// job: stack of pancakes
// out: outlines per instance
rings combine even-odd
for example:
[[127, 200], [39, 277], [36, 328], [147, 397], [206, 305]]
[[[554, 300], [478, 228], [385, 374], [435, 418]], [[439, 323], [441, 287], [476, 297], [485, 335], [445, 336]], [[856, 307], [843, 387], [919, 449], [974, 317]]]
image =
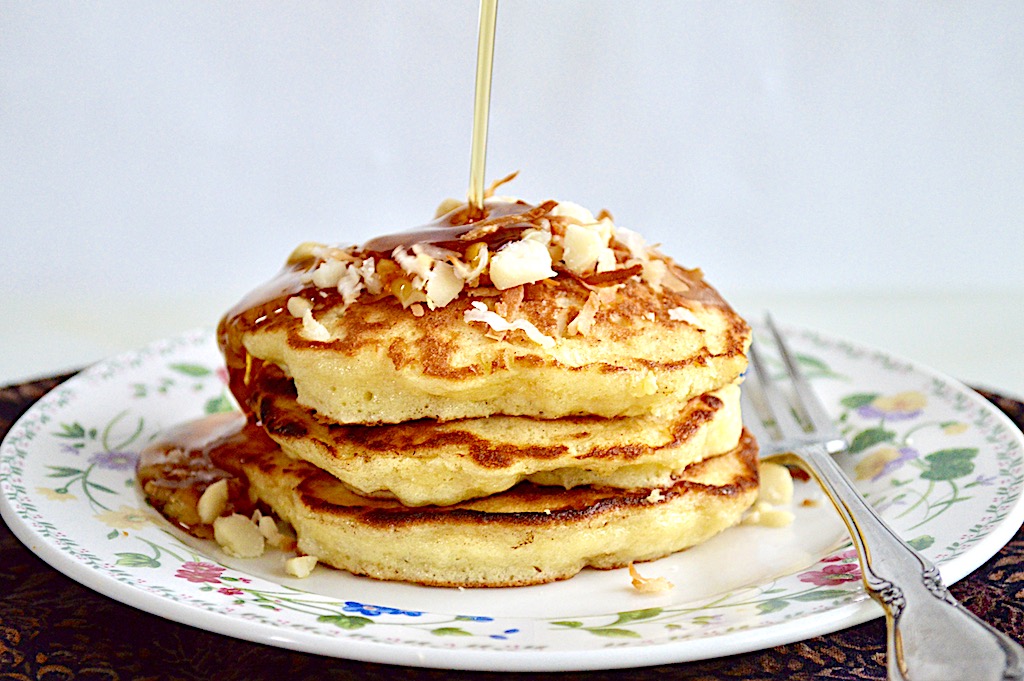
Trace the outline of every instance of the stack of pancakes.
[[568, 578], [584, 567], [611, 568], [660, 557], [694, 545], [736, 523], [757, 494], [756, 444], [741, 428], [738, 382], [745, 367], [750, 328], [694, 270], [683, 269], [630, 232], [573, 204], [490, 199], [482, 216], [458, 204], [418, 231], [384, 237], [346, 249], [307, 244], [297, 249], [278, 278], [256, 291], [223, 318], [218, 333], [233, 392], [246, 412], [281, 447], [242, 462], [251, 492], [296, 529], [299, 550], [333, 566], [371, 577], [445, 586], [514, 586]]

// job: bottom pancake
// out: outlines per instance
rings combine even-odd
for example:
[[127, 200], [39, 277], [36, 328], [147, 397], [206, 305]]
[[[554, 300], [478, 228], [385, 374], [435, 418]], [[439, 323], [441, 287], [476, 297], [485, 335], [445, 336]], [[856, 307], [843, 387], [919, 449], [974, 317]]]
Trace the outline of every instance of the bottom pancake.
[[337, 568], [374, 578], [450, 587], [491, 587], [531, 585], [569, 578], [588, 566], [604, 569], [623, 567], [631, 562], [655, 559], [700, 543], [738, 522], [758, 494], [757, 444], [746, 431], [735, 449], [688, 466], [668, 488], [628, 490], [596, 487], [566, 489], [522, 483], [505, 492], [444, 507], [434, 506], [408, 507], [389, 499], [361, 497], [320, 468], [271, 449], [240, 463], [252, 493], [295, 527], [299, 550]]

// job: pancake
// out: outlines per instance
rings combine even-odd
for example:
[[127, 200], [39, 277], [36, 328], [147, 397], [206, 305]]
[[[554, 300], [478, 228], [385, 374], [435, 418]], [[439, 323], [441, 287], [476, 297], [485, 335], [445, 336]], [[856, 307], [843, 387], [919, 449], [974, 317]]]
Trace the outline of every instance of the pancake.
[[299, 403], [334, 423], [375, 425], [428, 418], [443, 421], [501, 414], [549, 419], [585, 414], [610, 417], [673, 413], [681, 402], [733, 383], [745, 368], [750, 328], [703, 278], [701, 271], [686, 269], [642, 242], [637, 235], [574, 207], [552, 201], [536, 206], [514, 201], [491, 201], [487, 220], [465, 223], [465, 207], [455, 209], [415, 234], [386, 236], [348, 250], [308, 244], [295, 252], [279, 277], [245, 299], [221, 320], [218, 337], [226, 358], [232, 390], [244, 408], [252, 399], [252, 380], [266, 364], [277, 367], [294, 381]]
[[277, 381], [278, 391], [272, 389], [267, 381], [255, 410], [262, 426], [288, 455], [308, 461], [344, 482], [360, 495], [396, 498], [406, 505], [450, 504], [503, 491], [524, 480], [567, 488], [588, 485], [634, 488], [671, 486], [674, 475], [691, 463], [733, 449], [742, 433], [738, 385], [733, 385], [687, 400], [669, 419], [644, 416], [607, 419], [593, 416], [543, 420], [512, 416], [498, 416], [443, 422], [424, 420], [377, 426], [327, 424], [296, 402], [288, 381]]
[[242, 463], [252, 493], [292, 525], [297, 534], [299, 550], [337, 568], [374, 578], [448, 587], [521, 586], [569, 578], [587, 566], [603, 569], [622, 567], [632, 562], [656, 559], [702, 542], [738, 521], [757, 496], [757, 444], [745, 433], [738, 446], [729, 452], [689, 466], [670, 488], [623, 490], [588, 486], [569, 490], [522, 483], [507, 492], [450, 506], [406, 507], [394, 500], [361, 498], [329, 474], [304, 461], [295, 461], [276, 449]]

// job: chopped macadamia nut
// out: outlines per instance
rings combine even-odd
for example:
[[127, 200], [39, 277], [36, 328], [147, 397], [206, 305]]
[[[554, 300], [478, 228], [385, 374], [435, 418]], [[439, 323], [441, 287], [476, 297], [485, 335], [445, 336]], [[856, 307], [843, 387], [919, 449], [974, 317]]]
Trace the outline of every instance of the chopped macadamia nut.
[[431, 309], [443, 307], [456, 298], [463, 289], [465, 282], [457, 274], [454, 266], [444, 262], [437, 262], [428, 276], [425, 289], [427, 306]]
[[458, 199], [452, 198], [446, 198], [440, 203], [435, 211], [435, 218], [438, 218], [462, 206], [464, 202]]
[[552, 268], [551, 256], [545, 243], [537, 239], [525, 238], [508, 244], [491, 257], [490, 272], [491, 279], [496, 288], [503, 290], [522, 284], [533, 283], [556, 275]]
[[[602, 253], [606, 251], [612, 253], [607, 247], [607, 236], [591, 226], [571, 224], [566, 227], [563, 239], [563, 260], [568, 269], [578, 274], [584, 274], [595, 268]], [[614, 264], [614, 253], [611, 258]]]
[[773, 505], [786, 505], [791, 503], [793, 499], [794, 487], [792, 477], [787, 467], [779, 464], [763, 461], [760, 465], [760, 478], [759, 499]]
[[567, 217], [581, 224], [589, 224], [597, 221], [590, 210], [576, 203], [569, 201], [559, 201], [550, 212], [550, 215], [556, 217]]
[[331, 341], [331, 335], [327, 328], [317, 320], [313, 318], [311, 310], [306, 310], [302, 317], [303, 324], [302, 335], [309, 340], [323, 342]]
[[655, 488], [651, 490], [650, 494], [646, 498], [647, 503], [655, 503], [663, 499], [664, 497], [660, 489]]
[[305, 578], [309, 576], [317, 565], [318, 561], [317, 557], [309, 555], [290, 557], [285, 563], [285, 570], [287, 574], [299, 578]]
[[297, 296], [293, 296], [287, 300], [287, 308], [292, 317], [301, 318], [308, 312], [312, 310], [313, 303], [307, 299]]
[[228, 482], [226, 479], [221, 479], [207, 487], [201, 496], [197, 504], [197, 509], [200, 520], [203, 524], [210, 524], [223, 513], [226, 507], [229, 495]]
[[213, 524], [215, 540], [227, 554], [240, 558], [255, 558], [261, 556], [265, 549], [265, 540], [258, 527], [248, 518], [239, 514], [233, 514], [229, 516], [218, 517]]
[[786, 527], [794, 521], [795, 515], [790, 509], [778, 507], [792, 504], [794, 490], [793, 481], [789, 469], [785, 466], [769, 462], [761, 462], [759, 469], [760, 481], [758, 499], [741, 521], [745, 525], [756, 525], [775, 528]]
[[345, 272], [347, 263], [337, 260], [326, 260], [320, 264], [312, 274], [312, 283], [320, 288], [327, 288], [336, 287], [341, 278]]
[[597, 273], [609, 272], [617, 269], [617, 262], [615, 254], [610, 248], [605, 247], [599, 251], [596, 263], [595, 270]]
[[631, 561], [628, 566], [628, 570], [631, 577], [632, 586], [638, 591], [642, 593], [656, 593], [665, 591], [674, 588], [673, 584], [663, 577], [647, 578], [640, 575]]
[[792, 524], [795, 519], [795, 515], [790, 510], [773, 508], [761, 512], [759, 525], [774, 528], [779, 528], [786, 527]]
[[264, 538], [268, 544], [276, 548], [283, 548], [287, 542], [286, 537], [280, 532], [276, 522], [271, 516], [261, 516], [256, 520], [260, 533]]

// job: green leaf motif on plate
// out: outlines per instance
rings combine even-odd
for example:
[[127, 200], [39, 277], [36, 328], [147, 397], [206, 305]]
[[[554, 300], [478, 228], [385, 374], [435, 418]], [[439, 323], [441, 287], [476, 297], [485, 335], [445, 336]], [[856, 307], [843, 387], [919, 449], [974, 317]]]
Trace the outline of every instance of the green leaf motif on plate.
[[849, 596], [849, 591], [840, 589], [821, 589], [791, 596], [792, 600], [805, 602], [809, 602], [827, 600], [842, 598]]
[[862, 431], [852, 438], [848, 451], [852, 454], [859, 453], [879, 444], [893, 441], [895, 437], [895, 432], [879, 427], [873, 427]]
[[878, 393], [858, 393], [854, 394], [848, 395], [841, 399], [840, 402], [843, 406], [849, 409], [856, 409], [869, 404], [879, 396]]
[[588, 631], [593, 634], [599, 636], [613, 638], [641, 638], [640, 634], [634, 631], [628, 629], [608, 627], [599, 627], [597, 628], [589, 628]]
[[359, 629], [373, 623], [373, 620], [365, 617], [345, 615], [324, 615], [317, 618], [318, 622], [329, 624], [345, 630], [354, 630]]
[[907, 544], [918, 551], [922, 551], [931, 547], [935, 543], [935, 538], [930, 535], [921, 535], [908, 541]]
[[124, 567], [135, 568], [157, 568], [161, 567], [161, 563], [155, 557], [140, 553], [132, 553], [127, 552], [123, 553], [116, 553], [118, 558], [116, 565]]
[[77, 422], [71, 424], [63, 423], [61, 424], [61, 431], [55, 432], [54, 435], [58, 437], [72, 439], [80, 439], [86, 437], [86, 432], [83, 426]]
[[182, 374], [193, 377], [203, 377], [212, 374], [211, 370], [204, 366], [198, 364], [186, 363], [178, 363], [169, 365], [169, 368]]
[[778, 611], [788, 607], [789, 603], [786, 599], [769, 599], [758, 604], [757, 608], [759, 613], [766, 614]]
[[650, 608], [638, 610], [620, 612], [616, 621], [610, 625], [613, 626], [631, 622], [650, 619], [658, 616], [663, 612], [663, 608]]
[[974, 459], [978, 453], [978, 448], [955, 448], [936, 451], [924, 457], [927, 467], [921, 474], [922, 479], [937, 481], [949, 481], [969, 475], [974, 471]]
[[227, 396], [222, 394], [221, 396], [212, 398], [205, 403], [204, 407], [204, 411], [207, 415], [219, 413], [226, 413], [236, 411], [231, 401]]
[[437, 636], [472, 636], [472, 634], [461, 628], [457, 627], [441, 627], [439, 628], [431, 629], [430, 633]]

